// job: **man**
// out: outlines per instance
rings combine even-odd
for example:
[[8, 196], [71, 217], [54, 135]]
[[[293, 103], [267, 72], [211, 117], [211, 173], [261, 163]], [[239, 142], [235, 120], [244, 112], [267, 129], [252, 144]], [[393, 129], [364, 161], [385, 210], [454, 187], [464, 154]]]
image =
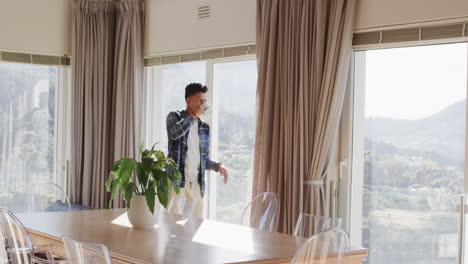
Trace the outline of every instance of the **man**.
[[205, 191], [205, 169], [213, 170], [220, 173], [224, 178], [224, 183], [228, 182], [228, 172], [221, 164], [210, 160], [209, 156], [210, 134], [209, 126], [200, 117], [204, 112], [204, 105], [206, 102], [206, 93], [208, 88], [199, 83], [190, 83], [185, 90], [186, 109], [181, 111], [176, 111], [170, 112], [167, 118], [168, 150], [168, 156], [174, 160], [182, 174], [182, 179], [180, 185], [180, 194], [178, 195], [173, 191], [171, 196], [171, 200], [169, 206], [169, 212], [180, 214], [179, 205], [184, 198], [189, 198], [192, 204], [191, 216], [203, 217], [203, 198]]

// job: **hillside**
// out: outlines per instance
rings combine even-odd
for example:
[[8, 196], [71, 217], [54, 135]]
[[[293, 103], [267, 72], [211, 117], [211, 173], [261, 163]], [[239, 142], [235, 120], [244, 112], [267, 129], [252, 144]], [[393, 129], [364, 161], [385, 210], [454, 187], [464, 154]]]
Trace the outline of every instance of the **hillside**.
[[370, 138], [374, 142], [380, 142], [390, 144], [400, 149], [410, 149], [436, 153], [440, 159], [462, 162], [464, 158], [465, 116], [465, 110], [466, 100], [454, 104], [439, 112], [427, 118], [418, 120], [403, 120], [383, 118], [370, 118], [366, 119], [366, 126], [365, 128], [366, 138]]

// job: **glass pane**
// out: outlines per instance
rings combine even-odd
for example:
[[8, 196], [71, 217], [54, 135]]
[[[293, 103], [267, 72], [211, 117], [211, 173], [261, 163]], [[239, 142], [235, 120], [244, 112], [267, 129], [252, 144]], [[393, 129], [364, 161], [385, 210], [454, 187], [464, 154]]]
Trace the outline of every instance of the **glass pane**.
[[355, 103], [355, 114], [364, 112], [364, 116], [355, 116], [355, 132], [361, 128], [362, 134], [354, 133], [355, 151], [362, 149], [361, 155], [354, 156], [354, 166], [362, 166], [362, 175], [356, 174], [352, 177], [363, 177], [362, 218], [362, 245], [370, 250], [366, 263], [379, 264], [399, 264], [456, 263], [457, 247], [458, 214], [456, 206], [463, 191], [464, 181], [464, 169], [467, 50], [465, 43], [365, 51], [356, 53], [356, 96], [365, 96], [364, 111], [358, 110], [364, 106]]
[[[58, 71], [57, 67], [10, 63], [0, 63], [0, 191], [0, 206], [5, 206], [16, 212], [23, 212], [26, 208], [27, 204], [26, 194], [32, 182], [47, 181], [55, 182], [54, 164], [55, 146], [55, 105], [57, 78]], [[54, 199], [54, 194], [46, 190], [37, 194], [43, 199]]]
[[185, 96], [185, 87], [190, 83], [195, 82], [205, 84], [206, 80], [206, 62], [201, 62], [196, 62], [173, 64], [155, 66], [147, 69], [152, 87], [148, 87], [147, 106], [147, 116], [146, 139], [145, 143], [149, 147], [154, 143], [159, 142], [158, 149], [167, 151], [167, 143], [166, 118], [170, 111], [181, 110], [186, 109]]
[[256, 98], [257, 68], [256, 60], [248, 60], [213, 64], [213, 88], [216, 100], [213, 111], [217, 111], [218, 115], [215, 131], [217, 131], [217, 139], [216, 154], [213, 159], [222, 163], [228, 169], [230, 178], [228, 183], [224, 185], [222, 177], [217, 175], [216, 198], [216, 220], [238, 224], [240, 223], [243, 210], [251, 198], [251, 170], [255, 128]]

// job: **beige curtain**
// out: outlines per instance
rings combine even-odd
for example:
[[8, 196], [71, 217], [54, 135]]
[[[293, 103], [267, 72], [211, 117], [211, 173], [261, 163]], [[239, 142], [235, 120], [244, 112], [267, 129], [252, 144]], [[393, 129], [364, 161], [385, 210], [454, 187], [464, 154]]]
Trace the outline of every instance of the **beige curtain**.
[[[113, 129], [114, 133], [113, 146], [113, 161], [117, 160], [123, 157], [137, 157], [141, 138], [141, 119], [143, 112], [141, 95], [143, 95], [143, 82], [144, 60], [143, 44], [144, 20], [144, 2], [135, 0], [122, 0], [117, 3], [116, 41], [114, 75], [114, 92], [112, 114], [113, 112]], [[116, 199], [114, 203], [114, 207], [124, 207], [123, 199]]]
[[[67, 188], [72, 202], [103, 209], [109, 205], [104, 184], [113, 162], [123, 156], [133, 156], [139, 137], [138, 125], [140, 112], [134, 111], [143, 76], [143, 55], [142, 51], [143, 39], [143, 7], [142, 0], [107, 1], [103, 0], [72, 0], [72, 6], [72, 149], [71, 173]], [[121, 202], [117, 202], [116, 206], [122, 206]]]
[[323, 184], [326, 180], [330, 148], [337, 131], [349, 68], [356, 7], [356, 0], [257, 0], [257, 55], [259, 62], [257, 97], [257, 121], [254, 163], [253, 195], [266, 191], [278, 193], [280, 200], [280, 211], [278, 231], [291, 234], [300, 211], [324, 216], [330, 203]]

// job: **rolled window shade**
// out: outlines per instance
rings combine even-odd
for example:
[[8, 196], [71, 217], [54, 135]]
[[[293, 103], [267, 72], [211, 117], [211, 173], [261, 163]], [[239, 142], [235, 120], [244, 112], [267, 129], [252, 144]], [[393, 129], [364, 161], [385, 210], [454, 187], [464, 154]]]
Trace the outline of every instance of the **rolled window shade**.
[[454, 24], [456, 25], [451, 25], [434, 27], [422, 28], [421, 31], [421, 39], [423, 40], [442, 39], [453, 38], [457, 38], [465, 36], [465, 30], [464, 26], [467, 24]]
[[353, 46], [357, 47], [361, 46], [394, 43], [412, 42], [430, 40], [442, 40], [459, 39], [468, 36], [468, 21], [463, 23], [459, 23], [436, 26], [418, 27], [398, 29], [370, 31], [368, 32], [355, 33], [353, 39]]
[[353, 39], [353, 45], [365, 45], [376, 44], [381, 43], [381, 31], [373, 31], [375, 32], [370, 32], [358, 33], [354, 34]]
[[34, 54], [22, 53], [12, 52], [0, 51], [0, 61], [22, 63], [44, 65], [52, 66], [56, 65], [61, 66], [70, 66], [70, 58], [66, 56], [56, 56], [46, 55]]
[[254, 54], [256, 53], [256, 45], [241, 45], [243, 46], [238, 46], [226, 48], [209, 49], [201, 51], [183, 54], [177, 55], [158, 56], [150, 57], [145, 58], [145, 66], [152, 66], [156, 65], [177, 63], [195, 61], [206, 60], [211, 59], [224, 58], [238, 56]]
[[415, 41], [419, 40], [419, 29], [417, 28], [409, 28], [407, 29], [403, 29], [393, 30], [383, 31], [382, 34], [382, 43], [391, 43], [400, 42], [411, 41]]

